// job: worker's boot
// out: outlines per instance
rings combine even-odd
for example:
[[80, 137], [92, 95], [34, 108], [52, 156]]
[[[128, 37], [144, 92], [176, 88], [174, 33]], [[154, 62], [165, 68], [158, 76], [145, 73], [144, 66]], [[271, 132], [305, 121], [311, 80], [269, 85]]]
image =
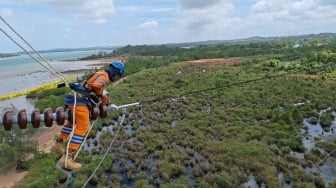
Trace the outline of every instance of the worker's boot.
[[76, 172], [80, 171], [82, 169], [82, 165], [79, 163], [75, 162], [73, 158], [75, 154], [75, 152], [69, 152], [68, 155], [67, 161], [66, 158], [66, 154], [63, 155], [59, 161], [59, 165], [63, 168], [69, 169]]
[[51, 147], [50, 151], [57, 154], [63, 155], [65, 152], [65, 150], [63, 148], [63, 140], [58, 138], [58, 140], [57, 138], [55, 144]]

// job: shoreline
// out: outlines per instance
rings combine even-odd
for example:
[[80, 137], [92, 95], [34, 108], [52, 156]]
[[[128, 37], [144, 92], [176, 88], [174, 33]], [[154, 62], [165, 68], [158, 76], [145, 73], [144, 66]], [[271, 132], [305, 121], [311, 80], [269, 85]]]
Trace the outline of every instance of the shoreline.
[[[35, 67], [30, 67], [26, 69], [20, 70], [6, 71], [8, 72], [1, 73], [0, 78], [3, 82], [0, 82], [0, 87], [2, 88], [0, 92], [0, 96], [8, 94], [26, 90], [54, 81], [60, 80], [59, 78], [46, 70], [42, 67], [38, 66], [33, 66]], [[62, 61], [52, 62], [52, 66], [56, 68], [58, 72], [62, 73], [66, 77], [71, 77], [76, 76], [79, 74], [83, 74], [88, 71], [98, 69], [109, 63], [98, 59], [97, 60], [85, 61], [80, 61], [66, 62]]]
[[[0, 86], [3, 90], [0, 90], [0, 96], [1, 96], [28, 90], [55, 81], [59, 80], [61, 83], [61, 80], [55, 76], [38, 66], [32, 68], [20, 71], [8, 72], [5, 74], [0, 74], [0, 78], [3, 80], [0, 82]], [[52, 62], [53, 66], [66, 77], [82, 76], [84, 74], [90, 71], [95, 71], [95, 69], [99, 69], [113, 61], [118, 60], [118, 58], [100, 58], [98, 59], [89, 60], [67, 61], [61, 60], [63, 61]], [[21, 108], [21, 107], [32, 108], [31, 101], [26, 100], [25, 95], [17, 97], [11, 99], [0, 101], [0, 115], [4, 108], [9, 108], [13, 106]]]

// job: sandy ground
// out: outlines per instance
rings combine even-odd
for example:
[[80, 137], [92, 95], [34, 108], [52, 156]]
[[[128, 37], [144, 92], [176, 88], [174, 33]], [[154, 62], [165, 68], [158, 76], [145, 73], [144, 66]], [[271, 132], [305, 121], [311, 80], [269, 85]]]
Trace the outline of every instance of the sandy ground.
[[230, 58], [219, 58], [205, 59], [195, 60], [189, 61], [187, 62], [194, 63], [202, 63], [219, 64], [232, 64], [236, 63], [241, 62], [244, 60], [245, 60], [245, 58], [237, 57], [234, 57]]
[[11, 188], [16, 186], [28, 173], [28, 171], [24, 171], [20, 172], [16, 171], [15, 167], [8, 172], [9, 173], [4, 174], [0, 174], [0, 187], [3, 188]]
[[32, 141], [36, 142], [39, 151], [43, 151], [47, 153], [49, 153], [51, 148], [53, 145], [55, 141], [54, 138], [57, 134], [58, 135], [62, 128], [62, 126], [60, 126], [55, 123], [52, 127], [48, 128], [49, 127], [41, 128], [36, 132], [32, 138]]

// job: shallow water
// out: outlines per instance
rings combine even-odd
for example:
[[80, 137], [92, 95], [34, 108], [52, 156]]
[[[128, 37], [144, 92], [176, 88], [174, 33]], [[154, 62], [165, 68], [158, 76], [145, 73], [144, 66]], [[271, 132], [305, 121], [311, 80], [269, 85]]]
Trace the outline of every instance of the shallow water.
[[[47, 83], [51, 81], [60, 80], [60, 78], [38, 66], [36, 66], [33, 68], [16, 71], [1, 73], [0, 78], [2, 80], [0, 83], [0, 95], [22, 91], [36, 87]], [[63, 62], [53, 62], [57, 70], [61, 72], [64, 71], [87, 70], [94, 70], [101, 67], [103, 65], [99, 65], [101, 62], [97, 60], [93, 61], [85, 61]], [[67, 77], [72, 76], [76, 76], [78, 73], [66, 73], [62, 74]], [[92, 65], [97, 64], [97, 66]]]
[[[47, 59], [51, 66], [48, 66], [45, 61], [41, 60], [38, 64], [34, 59], [27, 55], [23, 55], [12, 57], [4, 58], [0, 58], [0, 80], [1, 78], [0, 87], [0, 95], [3, 95], [9, 93], [21, 91], [38, 86], [45, 83], [56, 80], [61, 80], [58, 77], [50, 73], [46, 68], [46, 67], [52, 70], [56, 70], [60, 72], [64, 71], [86, 69], [93, 69], [98, 66], [87, 66], [89, 65], [102, 62], [96, 61], [76, 61], [76, 59], [99, 53], [102, 51], [100, 50], [87, 50], [85, 51], [78, 51], [56, 52], [40, 53], [46, 59]], [[62, 61], [60, 60], [73, 59], [68, 61]], [[107, 50], [108, 53], [112, 52], [111, 50]], [[36, 58], [39, 56], [33, 56]]]
[[[319, 122], [316, 124], [310, 124], [307, 118], [305, 118], [303, 122], [303, 126], [308, 130], [302, 130], [301, 132], [304, 136], [303, 140], [302, 141], [304, 146], [307, 151], [309, 151], [313, 148], [316, 148], [315, 144], [316, 142], [315, 138], [318, 138], [319, 141], [324, 141], [331, 142], [336, 141], [336, 120], [334, 119], [331, 124], [330, 127], [329, 131], [325, 131], [322, 127]], [[321, 166], [317, 164], [315, 164], [313, 168], [307, 168], [306, 171], [312, 173], [316, 172], [316, 171], [320, 173], [320, 175], [324, 182], [326, 186], [331, 182], [332, 182], [336, 181], [336, 170], [335, 168], [336, 164], [336, 160], [333, 156], [329, 156], [326, 158], [321, 160], [320, 162], [323, 162]], [[319, 114], [321, 116], [323, 112], [327, 111], [326, 110], [322, 110]], [[301, 156], [301, 158], [303, 154], [297, 153], [296, 156]], [[317, 148], [318, 149], [322, 152], [324, 152], [324, 150]]]

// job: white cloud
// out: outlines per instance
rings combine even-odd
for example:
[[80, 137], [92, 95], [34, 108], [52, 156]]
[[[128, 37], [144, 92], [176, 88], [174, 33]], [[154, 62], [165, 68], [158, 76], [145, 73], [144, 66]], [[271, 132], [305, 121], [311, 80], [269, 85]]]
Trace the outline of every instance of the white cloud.
[[180, 5], [178, 10], [180, 15], [180, 19], [178, 20], [178, 24], [179, 30], [185, 30], [190, 33], [194, 37], [199, 37], [200, 40], [204, 40], [206, 38], [211, 39], [218, 38], [223, 35], [223, 31], [239, 20], [238, 18], [230, 16], [234, 13], [235, 9], [230, 0], [199, 0], [195, 1], [191, 0], [180, 0]]
[[254, 36], [273, 36], [299, 34], [326, 32], [335, 32], [336, 18], [336, 5], [335, 0], [261, 0], [249, 1], [255, 3], [249, 8], [244, 10], [249, 12], [243, 14], [248, 16], [240, 17], [236, 13], [241, 10], [238, 3], [233, 0], [179, 0], [178, 12], [179, 17], [176, 23], [177, 31], [171, 30], [172, 32], [176, 32], [176, 35], [184, 33], [185, 37], [184, 39], [197, 40], [225, 39], [242, 38]]
[[145, 30], [151, 30], [156, 29], [159, 25], [159, 23], [155, 20], [150, 20], [152, 21], [147, 21], [139, 25], [139, 27]]
[[140, 13], [138, 12], [145, 13], [158, 13], [173, 12], [175, 9], [171, 7], [163, 7], [147, 6], [141, 5], [143, 6], [129, 6], [117, 7], [117, 9], [123, 11], [127, 12]]
[[161, 34], [159, 30], [160, 25], [158, 21], [156, 20], [149, 20], [137, 25], [128, 31], [127, 34], [125, 32], [125, 36], [128, 36], [123, 39], [126, 43], [141, 44], [152, 44], [157, 42], [161, 40]]
[[223, 0], [180, 0], [180, 4], [182, 9], [203, 9], [208, 7], [214, 5], [220, 4]]
[[113, 4], [111, 0], [94, 0], [96, 1], [88, 0], [43, 0], [43, 2], [49, 5], [61, 14], [65, 13], [66, 14], [74, 14], [78, 21], [88, 20], [94, 23], [101, 24], [101, 23], [105, 23], [107, 21], [106, 17], [114, 13], [114, 8]]
[[259, 36], [266, 33], [279, 35], [290, 34], [298, 34], [322, 32], [328, 32], [325, 28], [333, 28], [331, 26], [336, 24], [336, 12], [334, 11], [336, 8], [336, 3], [331, 3], [331, 1], [315, 0], [260, 0], [253, 6], [248, 18], [244, 21], [246, 30], [249, 30], [255, 33], [260, 33]]
[[74, 16], [77, 21], [82, 22], [88, 21], [90, 22], [99, 24], [107, 22], [107, 16], [114, 14], [114, 6], [112, 0], [35, 0], [34, 2], [27, 0], [12, 0], [11, 3], [13, 4], [17, 3], [18, 4], [22, 3], [27, 4], [40, 4], [48, 6], [55, 10], [58, 14], [62, 15], [66, 14]]
[[13, 15], [13, 11], [11, 9], [7, 8], [3, 8], [1, 9], [0, 10], [0, 15], [4, 17], [9, 17]]
[[315, 2], [311, 0], [295, 1], [291, 1], [287, 0], [285, 1], [275, 0], [269, 1], [261, 0], [256, 3], [252, 8], [251, 15], [250, 13], [250, 18], [264, 22], [272, 21], [275, 22], [284, 22], [301, 20], [306, 19], [311, 19], [314, 14], [315, 8], [317, 8]]

